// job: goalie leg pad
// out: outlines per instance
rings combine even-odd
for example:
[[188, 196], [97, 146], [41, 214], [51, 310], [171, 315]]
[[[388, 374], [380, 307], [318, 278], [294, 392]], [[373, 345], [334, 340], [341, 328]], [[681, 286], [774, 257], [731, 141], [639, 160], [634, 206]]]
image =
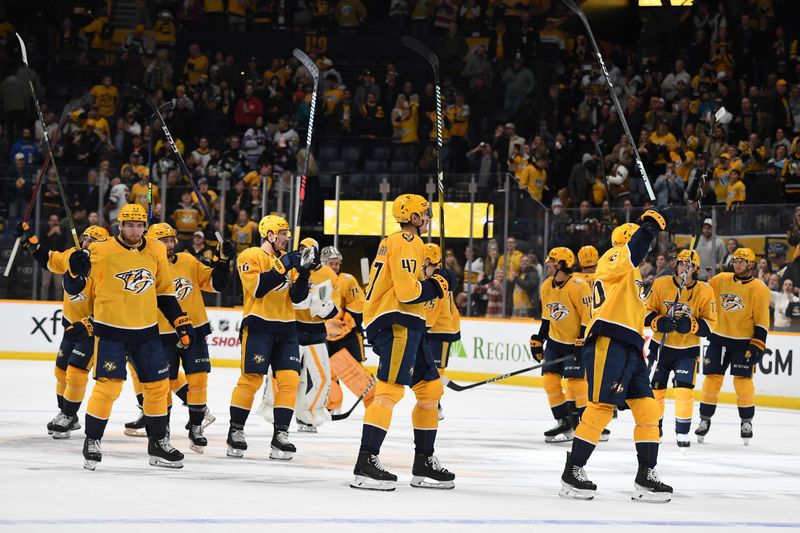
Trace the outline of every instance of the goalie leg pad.
[[300, 375], [295, 416], [303, 423], [317, 427], [330, 420], [330, 414], [327, 408], [328, 399], [331, 383], [330, 359], [328, 355], [327, 348], [324, 343], [301, 346], [302, 356], [302, 369]]
[[[347, 350], [343, 349], [335, 353], [330, 359], [331, 374], [342, 382], [352, 393], [358, 397], [370, 386], [373, 378], [367, 370], [359, 363], [354, 358]], [[365, 407], [369, 407], [375, 397], [376, 386], [368, 391], [363, 400]]]
[[340, 410], [343, 402], [343, 392], [340, 384], [339, 383], [338, 379], [332, 378], [330, 388], [327, 405], [327, 408], [329, 411], [336, 412]]

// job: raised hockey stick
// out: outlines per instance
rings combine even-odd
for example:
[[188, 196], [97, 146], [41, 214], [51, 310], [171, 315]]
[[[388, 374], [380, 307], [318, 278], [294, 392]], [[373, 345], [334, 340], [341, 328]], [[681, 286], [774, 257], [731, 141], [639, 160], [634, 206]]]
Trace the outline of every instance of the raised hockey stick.
[[319, 82], [319, 70], [311, 58], [304, 52], [298, 49], [293, 49], [293, 55], [309, 72], [313, 79], [313, 87], [308, 128], [306, 138], [306, 151], [304, 159], [303, 173], [300, 177], [300, 186], [296, 201], [293, 225], [293, 250], [297, 250], [299, 246], [301, 227], [301, 222], [302, 208], [304, 203], [306, 190], [308, 169], [311, 156], [311, 152], [315, 114]]
[[490, 378], [486, 380], [466, 385], [461, 385], [449, 380], [446, 376], [442, 378], [446, 383], [447, 388], [456, 391], [463, 391], [487, 384], [506, 379], [513, 376], [541, 368], [545, 366], [562, 362], [573, 357], [571, 354], [554, 360], [542, 362], [536, 365], [528, 367], [504, 374]]
[[567, 7], [577, 15], [583, 24], [589, 37], [605, 78], [609, 93], [616, 109], [621, 123], [630, 143], [636, 162], [638, 168], [644, 182], [650, 201], [655, 203], [656, 198], [646, 171], [644, 164], [638, 151], [637, 143], [633, 137], [625, 117], [622, 107], [614, 90], [614, 86], [609, 74], [585, 13], [578, 6], [574, 0], [561, 0]]
[[442, 155], [443, 141], [443, 123], [439, 59], [427, 46], [415, 38], [407, 35], [401, 39], [404, 45], [426, 59], [433, 70], [434, 74], [436, 104], [437, 151], [436, 152], [438, 200], [439, 207], [440, 229], [439, 244], [443, 255], [445, 248], [444, 192], [443, 181]]
[[352, 407], [347, 411], [343, 413], [330, 415], [333, 421], [343, 420], [349, 417], [359, 404], [372, 388], [377, 381], [373, 378], [371, 382], [358, 398]]
[[218, 228], [206, 202], [192, 176], [180, 152], [175, 143], [166, 123], [159, 107], [155, 105], [152, 99], [148, 94], [137, 87], [130, 87], [133, 94], [147, 103], [152, 110], [154, 115], [158, 120], [166, 139], [179, 163], [181, 170], [188, 179], [200, 204], [204, 211], [207, 219], [214, 232], [217, 241], [222, 244], [223, 238]]

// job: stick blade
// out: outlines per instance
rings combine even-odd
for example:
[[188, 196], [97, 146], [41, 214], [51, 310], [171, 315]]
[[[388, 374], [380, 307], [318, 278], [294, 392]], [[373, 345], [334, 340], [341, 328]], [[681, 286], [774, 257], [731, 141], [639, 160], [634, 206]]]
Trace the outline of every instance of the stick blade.
[[429, 47], [414, 37], [407, 35], [402, 37], [402, 41], [405, 46], [420, 55], [428, 61], [434, 69], [438, 77], [439, 65], [439, 59], [437, 55], [431, 51]]
[[28, 66], [28, 61], [26, 47], [24, 42], [19, 33], [15, 33], [16, 36], [19, 42], [21, 53], [22, 59], [25, 65]]
[[303, 51], [299, 49], [295, 48], [292, 53], [295, 58], [298, 59], [316, 80], [319, 76], [319, 72], [318, 68], [311, 58]]

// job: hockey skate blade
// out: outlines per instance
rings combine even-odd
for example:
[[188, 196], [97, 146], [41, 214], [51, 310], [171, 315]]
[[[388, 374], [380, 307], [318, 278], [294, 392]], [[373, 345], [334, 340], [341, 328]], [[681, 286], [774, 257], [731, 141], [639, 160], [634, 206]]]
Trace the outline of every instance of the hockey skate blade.
[[311, 425], [298, 424], [297, 428], [297, 432], [304, 433], [316, 434], [318, 431], [316, 427]]
[[354, 479], [350, 484], [351, 488], [363, 490], [388, 491], [394, 491], [396, 488], [396, 481], [386, 481], [376, 480], [368, 477], [356, 475]]
[[293, 456], [295, 452], [290, 452], [282, 451], [275, 447], [271, 447], [271, 452], [270, 450], [269, 458], [273, 460], [288, 461], [292, 460]]
[[700, 443], [704, 443], [705, 436], [702, 436], [698, 435], [697, 438], [697, 442]]
[[750, 438], [744, 438], [742, 439], [744, 446], [749, 446]]
[[664, 492], [652, 492], [645, 488], [635, 484], [634, 491], [631, 499], [634, 501], [644, 503], [668, 503], [671, 501], [672, 493]]
[[559, 493], [559, 496], [565, 498], [569, 499], [586, 500], [593, 500], [596, 491], [592, 490], [580, 489], [574, 487], [562, 481], [562, 488]]
[[229, 457], [238, 458], [242, 458], [244, 455], [244, 450], [234, 448], [229, 445], [227, 451], [227, 456]]
[[143, 429], [126, 428], [124, 431], [125, 436], [136, 437], [146, 437], [146, 431]]
[[203, 446], [197, 445], [193, 443], [191, 444], [190, 445], [190, 449], [195, 452], [199, 454], [203, 454], [205, 449], [205, 446]]
[[206, 412], [206, 413], [202, 422], [202, 428], [204, 429], [216, 421], [216, 417], [212, 414], [210, 412]]
[[570, 431], [554, 436], [545, 436], [545, 443], [559, 443], [572, 442], [574, 438], [574, 432]]
[[93, 471], [95, 470], [98, 463], [98, 461], [89, 460], [85, 460], [84, 465], [84, 469], [91, 470], [89, 471]]
[[153, 466], [174, 469], [180, 469], [184, 467], [182, 461], [169, 461], [159, 457], [155, 456], [150, 456], [149, 461], [149, 465]]
[[447, 490], [455, 487], [454, 481], [439, 481], [423, 476], [412, 476], [410, 484], [413, 487], [418, 488]]
[[69, 439], [71, 435], [71, 430], [68, 430], [63, 432], [55, 431], [52, 434], [53, 439], [59, 440], [64, 439]]

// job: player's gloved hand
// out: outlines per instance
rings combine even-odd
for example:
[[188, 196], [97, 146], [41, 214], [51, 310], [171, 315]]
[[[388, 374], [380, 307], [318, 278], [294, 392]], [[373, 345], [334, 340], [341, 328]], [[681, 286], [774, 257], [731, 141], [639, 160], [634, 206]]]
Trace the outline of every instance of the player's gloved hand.
[[72, 323], [65, 330], [64, 335], [73, 342], [80, 342], [88, 338], [93, 336], [93, 324], [88, 317]]
[[543, 359], [544, 355], [543, 346], [543, 341], [542, 337], [537, 334], [532, 334], [530, 340], [530, 349], [532, 357], [539, 363], [541, 363]]
[[585, 338], [580, 337], [575, 340], [575, 349], [572, 355], [574, 359], [576, 364], [580, 365], [582, 362], [582, 356], [585, 342]]
[[236, 246], [233, 242], [229, 240], [225, 240], [219, 247], [218, 252], [219, 256], [222, 261], [228, 261], [234, 257], [236, 253]]
[[31, 247], [35, 249], [39, 243], [38, 237], [33, 233], [28, 223], [21, 220], [17, 225], [15, 231], [15, 237], [20, 238], [22, 247]]
[[654, 332], [668, 333], [672, 332], [676, 330], [676, 321], [668, 316], [660, 315], [653, 319], [650, 325]]
[[437, 291], [437, 298], [443, 298], [449, 290], [449, 285], [447, 280], [445, 276], [445, 272], [440, 269], [436, 269], [432, 275], [430, 276], [429, 280], [434, 282], [435, 287]]
[[73, 277], [86, 277], [90, 273], [91, 267], [91, 261], [88, 253], [81, 250], [77, 250], [71, 254], [69, 258], [69, 270]]
[[697, 321], [693, 316], [685, 315], [681, 315], [679, 318], [675, 319], [676, 331], [679, 333], [684, 334], [689, 333], [694, 334], [697, 332], [699, 325]]
[[650, 349], [647, 356], [648, 366], [648, 370], [651, 370], [657, 362], [658, 354], [658, 346], [654, 344]]
[[174, 320], [173, 327], [175, 328], [179, 341], [177, 345], [180, 348], [185, 349], [191, 346], [195, 339], [194, 329], [191, 321], [186, 314], [183, 314]]
[[305, 248], [301, 251], [300, 266], [301, 267], [308, 270], [313, 268], [320, 263], [318, 263], [315, 258], [317, 254], [313, 245]]
[[746, 350], [745, 355], [745, 359], [751, 366], [755, 366], [761, 359], [765, 351], [765, 347], [763, 343], [759, 340], [753, 339], [749, 344]]
[[656, 225], [658, 229], [662, 231], [667, 230], [675, 219], [675, 213], [670, 205], [663, 206], [660, 206], [655, 209], [649, 209], [642, 214], [641, 218], [642, 224], [651, 221]]
[[301, 252], [297, 251], [293, 251], [285, 254], [281, 256], [279, 260], [283, 267], [287, 271], [292, 268], [296, 268], [300, 267], [301, 263]]

